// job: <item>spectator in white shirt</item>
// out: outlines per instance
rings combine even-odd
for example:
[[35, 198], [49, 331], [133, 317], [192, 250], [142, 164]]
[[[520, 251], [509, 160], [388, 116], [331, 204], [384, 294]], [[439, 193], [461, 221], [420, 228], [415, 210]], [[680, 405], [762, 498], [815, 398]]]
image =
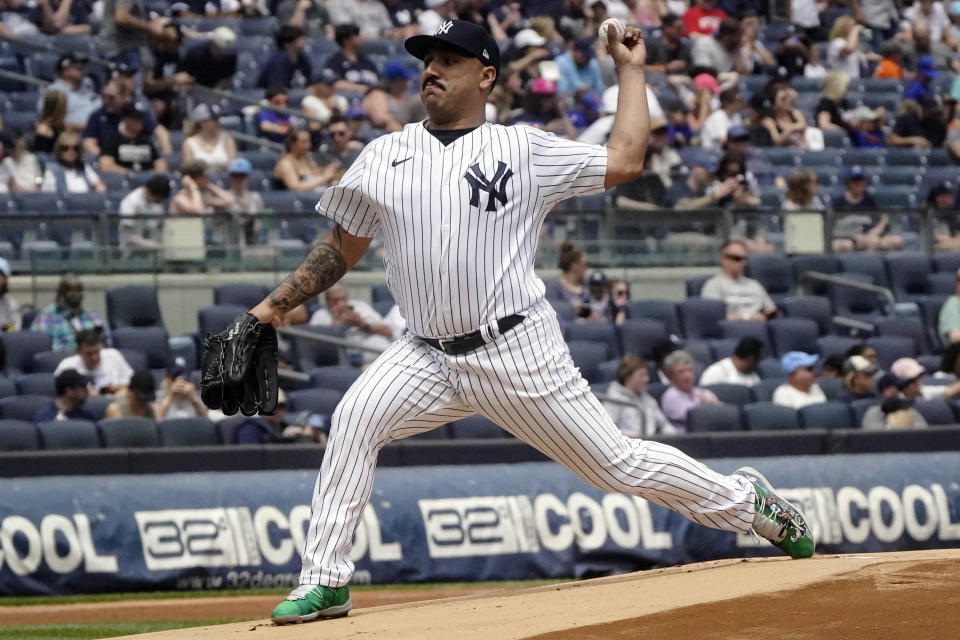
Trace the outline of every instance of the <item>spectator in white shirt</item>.
[[701, 145], [705, 148], [717, 149], [722, 148], [727, 139], [728, 131], [735, 126], [742, 126], [743, 120], [740, 112], [745, 104], [740, 90], [735, 86], [722, 91], [719, 96], [721, 108], [708, 116], [701, 132]]
[[[171, 191], [169, 178], [162, 174], [155, 174], [144, 185], [135, 189], [122, 199], [119, 206], [119, 212], [121, 219], [119, 226], [119, 241], [122, 248], [127, 249], [137, 248], [146, 249], [154, 249], [163, 246], [160, 236], [161, 222], [160, 216], [165, 214], [165, 203], [169, 197]], [[151, 216], [138, 219], [133, 216]]]
[[760, 377], [756, 372], [759, 363], [763, 356], [764, 344], [758, 339], [748, 336], [741, 339], [735, 347], [733, 355], [711, 364], [702, 374], [700, 380], [700, 386], [707, 386], [715, 384], [737, 384], [750, 387], [760, 383]]
[[819, 358], [816, 354], [809, 354], [799, 351], [791, 351], [784, 355], [781, 360], [783, 373], [788, 377], [787, 382], [777, 387], [772, 399], [775, 404], [795, 409], [799, 409], [808, 405], [826, 402], [827, 398], [822, 390], [816, 383], [816, 377], [815, 366]]
[[76, 333], [77, 353], [62, 360], [55, 371], [55, 376], [68, 369], [75, 370], [91, 380], [91, 394], [116, 395], [128, 386], [133, 370], [118, 349], [102, 347], [102, 333], [100, 329], [86, 329]]
[[860, 48], [860, 27], [852, 16], [840, 16], [835, 22], [830, 32], [826, 68], [845, 71], [850, 78], [858, 80], [861, 76], [861, 66], [866, 63], [866, 59]]
[[[346, 327], [344, 337], [366, 347], [385, 350], [393, 339], [394, 331], [368, 303], [357, 300], [349, 300], [346, 289], [340, 286], [333, 286], [325, 292], [326, 307], [316, 311], [310, 319], [309, 324], [323, 326], [341, 326]], [[379, 354], [372, 351], [362, 351], [357, 357], [358, 361], [362, 360], [362, 364], [367, 364], [373, 361]]]
[[643, 360], [634, 356], [624, 356], [617, 369], [617, 381], [609, 384], [606, 393], [607, 398], [618, 402], [603, 402], [604, 407], [613, 421], [628, 438], [647, 438], [662, 434], [678, 433], [678, 431], [663, 413], [656, 400], [646, 390], [650, 377], [649, 365]]
[[701, 297], [722, 300], [726, 303], [727, 320], [741, 320], [762, 321], [776, 316], [778, 312], [777, 307], [761, 283], [744, 275], [747, 257], [746, 245], [738, 240], [730, 240], [721, 247], [721, 273], [714, 276], [705, 282], [701, 292]]

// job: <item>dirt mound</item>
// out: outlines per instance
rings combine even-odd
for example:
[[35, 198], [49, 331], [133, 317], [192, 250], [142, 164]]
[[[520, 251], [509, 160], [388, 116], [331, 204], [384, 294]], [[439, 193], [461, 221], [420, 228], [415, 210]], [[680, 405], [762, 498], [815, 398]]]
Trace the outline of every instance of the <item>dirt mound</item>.
[[[617, 638], [724, 640], [766, 637], [791, 640], [802, 638], [955, 638], [960, 599], [960, 549], [862, 555], [822, 556], [800, 561], [781, 559], [725, 560], [546, 587], [500, 591], [420, 602], [365, 608], [358, 596], [355, 610], [346, 618], [278, 628], [264, 620], [211, 627], [202, 627], [135, 636], [143, 640], [246, 638], [253, 640], [292, 640], [322, 637], [351, 638], [483, 639], [542, 638], [551, 640]], [[178, 601], [181, 607], [206, 607], [202, 602]]]

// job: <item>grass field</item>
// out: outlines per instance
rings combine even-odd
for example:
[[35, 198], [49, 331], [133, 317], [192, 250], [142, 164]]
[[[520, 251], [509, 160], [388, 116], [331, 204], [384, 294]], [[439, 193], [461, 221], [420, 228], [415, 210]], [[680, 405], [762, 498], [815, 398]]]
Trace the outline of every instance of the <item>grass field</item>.
[[[250, 617], [181, 621], [162, 620], [158, 621], [20, 625], [0, 626], [0, 640], [90, 640], [181, 628], [229, 623], [264, 618], [262, 614]], [[278, 601], [288, 594], [287, 589], [261, 589], [255, 590], [183, 591], [160, 591], [60, 596], [20, 596], [0, 597], [0, 607], [11, 607], [37, 605], [57, 605], [179, 598], [186, 599], [211, 597], [252, 596], [276, 596]], [[514, 587], [527, 588], [556, 583], [561, 580], [534, 580], [530, 581], [507, 581], [472, 583], [441, 583], [363, 586], [351, 587], [353, 593], [381, 590], [443, 590], [460, 588], [481, 590]]]

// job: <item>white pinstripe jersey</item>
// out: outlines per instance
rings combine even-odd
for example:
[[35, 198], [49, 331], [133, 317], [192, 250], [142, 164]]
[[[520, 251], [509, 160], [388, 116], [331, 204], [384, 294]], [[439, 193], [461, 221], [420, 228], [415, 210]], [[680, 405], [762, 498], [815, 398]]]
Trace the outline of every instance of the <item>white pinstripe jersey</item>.
[[602, 192], [608, 156], [605, 147], [577, 143], [528, 127], [485, 124], [445, 146], [420, 123], [407, 124], [401, 132], [385, 135], [369, 143], [337, 185], [325, 191], [315, 209], [336, 222], [348, 232], [359, 237], [372, 237], [379, 228], [383, 231], [386, 280], [411, 331], [423, 337], [442, 338], [466, 333], [522, 310], [543, 298], [544, 286], [533, 270], [539, 231], [547, 213], [564, 198]]

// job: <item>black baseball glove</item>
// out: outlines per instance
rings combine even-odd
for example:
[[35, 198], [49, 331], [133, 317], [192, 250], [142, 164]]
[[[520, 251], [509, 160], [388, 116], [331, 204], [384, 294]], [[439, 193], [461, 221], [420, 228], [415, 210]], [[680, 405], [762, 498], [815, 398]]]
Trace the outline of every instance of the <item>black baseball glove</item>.
[[278, 356], [277, 334], [272, 325], [260, 323], [258, 319], [247, 311], [232, 320], [225, 329], [218, 334], [206, 336], [201, 364], [201, 399], [208, 408], [221, 410], [225, 415], [233, 415], [239, 410], [244, 415], [273, 414], [277, 406], [278, 398], [277, 374]]

